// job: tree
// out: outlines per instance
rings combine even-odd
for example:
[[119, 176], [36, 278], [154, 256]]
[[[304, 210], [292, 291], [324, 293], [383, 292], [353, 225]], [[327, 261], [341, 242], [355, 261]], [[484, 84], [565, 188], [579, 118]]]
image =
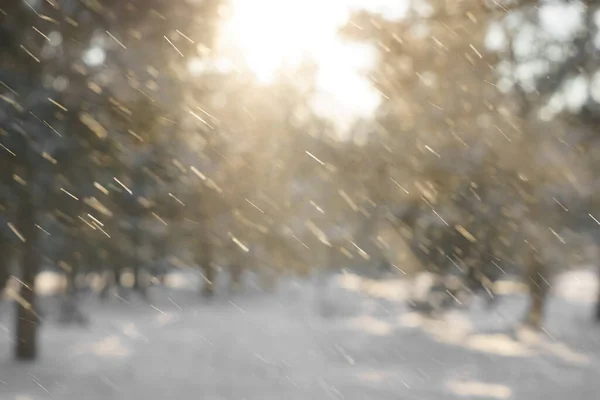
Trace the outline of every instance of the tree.
[[[383, 50], [381, 68], [373, 74], [374, 83], [386, 97], [378, 114], [379, 125], [375, 136], [386, 150], [379, 159], [380, 167], [368, 171], [374, 184], [369, 188], [370, 196], [389, 208], [402, 209], [401, 203], [412, 202], [410, 194], [423, 204], [398, 217], [413, 231], [414, 253], [440, 273], [452, 270], [454, 262], [466, 267], [465, 282], [481, 287], [488, 285], [500, 269], [488, 266], [499, 261], [499, 252], [506, 253], [507, 235], [520, 239], [511, 243], [516, 254], [501, 257], [512, 267], [501, 269], [523, 274], [531, 287], [533, 306], [526, 320], [535, 325], [539, 324], [546, 282], [543, 274], [557, 269], [565, 249], [559, 240], [562, 211], [553, 199], [560, 198], [573, 188], [571, 176], [585, 172], [585, 166], [575, 159], [576, 171], [569, 167], [574, 159], [570, 151], [556, 145], [555, 140], [564, 136], [551, 134], [557, 127], [535, 116], [536, 111], [550, 112], [539, 103], [551, 98], [561, 86], [559, 75], [577, 71], [585, 49], [596, 29], [571, 28], [566, 45], [579, 50], [553, 66], [539, 57], [546, 57], [547, 46], [556, 46], [556, 36], [525, 50], [522, 43], [506, 46], [517, 31], [532, 37], [531, 23], [523, 24], [523, 16], [534, 22], [544, 8], [525, 1], [488, 7], [480, 2], [464, 2], [456, 6], [434, 1], [426, 8], [412, 7], [402, 22], [390, 21], [367, 14], [359, 15], [353, 20], [360, 29], [349, 27], [345, 34], [362, 39], [376, 39]], [[506, 31], [499, 41], [490, 34], [502, 29], [493, 21], [497, 16], [505, 22]], [[532, 77], [523, 77], [524, 68], [535, 66]], [[500, 54], [486, 51], [495, 45], [502, 47]], [[506, 63], [506, 57], [522, 57], [518, 62]], [[427, 229], [417, 230], [422, 222]], [[516, 90], [506, 94], [511, 85]], [[531, 198], [545, 199], [536, 203]], [[583, 10], [583, 3], [575, 6]], [[496, 83], [498, 72], [502, 78]], [[543, 248], [545, 255], [537, 255]]]
[[[591, 172], [596, 168], [595, 155], [598, 144], [595, 132], [599, 99], [597, 93], [598, 59], [595, 55], [598, 27], [593, 20], [599, 5], [593, 1], [567, 2], [558, 1], [537, 6], [529, 2], [524, 2], [513, 9], [510, 15], [502, 16], [491, 26], [488, 35], [488, 44], [492, 50], [498, 52], [502, 60], [498, 67], [499, 85], [517, 101], [523, 127], [531, 141], [535, 140], [537, 146], [558, 139], [563, 146], [550, 161], [560, 166], [562, 171], [546, 181], [546, 188], [562, 185], [564, 189], [555, 198], [562, 199], [561, 223], [565, 226], [584, 233], [588, 232], [597, 239], [598, 226], [591, 217], [596, 213], [597, 186]], [[556, 26], [558, 15], [569, 20], [558, 33]], [[600, 303], [597, 304], [596, 318], [600, 318]], [[552, 129], [549, 131], [541, 128], [550, 124]], [[564, 183], [556, 182], [561, 177]], [[587, 188], [583, 189], [583, 181]]]
[[[130, 77], [124, 76], [129, 85], [117, 87], [118, 78], [109, 85], [110, 80], [119, 76], [133, 59], [141, 66], [146, 60], [135, 56], [142, 52], [144, 46], [139, 46], [139, 52], [127, 48], [128, 41], [145, 39], [148, 44], [165, 43], [165, 32], [169, 32], [175, 16], [179, 27], [190, 26], [183, 21], [194, 22], [196, 6], [183, 2], [175, 7], [162, 1], [158, 0], [151, 4], [139, 2], [88, 2], [66, 1], [58, 5], [51, 2], [39, 2], [34, 7], [20, 1], [3, 8], [2, 25], [0, 29], [1, 57], [0, 73], [5, 91], [0, 110], [0, 123], [6, 134], [2, 137], [3, 148], [13, 155], [8, 171], [16, 176], [21, 184], [13, 191], [18, 200], [14, 202], [15, 234], [22, 242], [21, 280], [24, 285], [18, 303], [16, 358], [33, 359], [36, 355], [36, 341], [37, 317], [33, 283], [39, 267], [42, 248], [38, 221], [45, 209], [46, 194], [58, 190], [56, 176], [61, 172], [77, 186], [71, 166], [77, 161], [98, 159], [98, 152], [109, 151], [118, 139], [113, 137], [108, 138], [108, 128], [104, 126], [117, 113], [128, 114], [128, 102], [144, 95], [135, 89]], [[78, 175], [87, 177], [88, 182], [95, 182], [94, 175], [102, 166], [80, 162]], [[211, 9], [215, 2], [207, 2], [199, 9]], [[146, 12], [141, 12], [139, 6], [148, 7]]]

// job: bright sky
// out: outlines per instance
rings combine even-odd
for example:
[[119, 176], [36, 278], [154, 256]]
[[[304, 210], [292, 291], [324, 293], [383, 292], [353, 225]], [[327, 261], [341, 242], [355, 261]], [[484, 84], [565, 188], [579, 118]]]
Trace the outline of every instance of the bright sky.
[[317, 113], [333, 121], [342, 132], [347, 131], [356, 120], [371, 117], [381, 100], [380, 95], [366, 78], [364, 73], [376, 66], [377, 52], [371, 45], [343, 42], [336, 33], [348, 22], [352, 11], [364, 9], [384, 15], [388, 19], [402, 18], [408, 10], [406, 0], [231, 0], [233, 14], [223, 25], [218, 48], [220, 54], [231, 59], [234, 64], [247, 66], [255, 75], [260, 83], [269, 84], [273, 82], [278, 71], [297, 66], [306, 56], [315, 61], [318, 67], [317, 83], [318, 93], [311, 103]]
[[[530, 92], [536, 90], [536, 81], [547, 75], [553, 63], [563, 63], [569, 55], [570, 47], [574, 39], [585, 27], [584, 23], [585, 9], [580, 2], [552, 2], [548, 1], [538, 6], [538, 21], [534, 23], [526, 19], [523, 13], [513, 12], [501, 21], [490, 26], [486, 40], [486, 45], [489, 50], [502, 52], [507, 50], [509, 43], [507, 32], [512, 36], [512, 48], [516, 61], [513, 65], [501, 63], [496, 70], [502, 75], [498, 86], [503, 90], [509, 90], [517, 80], [523, 89]], [[591, 77], [581, 74], [566, 79], [563, 84], [551, 97], [549, 103], [541, 109], [540, 116], [545, 119], [550, 119], [556, 114], [562, 111], [578, 112], [591, 95], [594, 101], [600, 100], [600, 73], [596, 72]], [[596, 25], [600, 26], [600, 13], [595, 12]]]

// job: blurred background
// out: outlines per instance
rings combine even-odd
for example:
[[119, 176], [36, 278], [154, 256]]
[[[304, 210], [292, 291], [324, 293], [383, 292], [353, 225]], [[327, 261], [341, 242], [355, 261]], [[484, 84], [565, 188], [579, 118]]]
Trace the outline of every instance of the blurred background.
[[592, 0], [4, 0], [0, 2], [0, 399], [351, 399], [596, 399], [600, 369], [600, 179], [600, 3]]

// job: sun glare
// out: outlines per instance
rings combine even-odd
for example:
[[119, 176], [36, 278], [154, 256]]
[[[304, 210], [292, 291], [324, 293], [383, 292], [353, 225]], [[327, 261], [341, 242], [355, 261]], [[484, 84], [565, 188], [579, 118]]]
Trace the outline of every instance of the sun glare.
[[231, 0], [229, 14], [222, 26], [218, 48], [220, 55], [229, 58], [235, 65], [251, 70], [259, 83], [267, 85], [275, 82], [279, 74], [291, 71], [306, 59], [317, 65], [317, 92], [311, 102], [317, 113], [335, 123], [340, 130], [346, 130], [358, 119], [371, 117], [381, 100], [380, 96], [366, 76], [368, 71], [376, 67], [377, 51], [370, 45], [353, 43], [342, 40], [339, 35], [339, 29], [348, 23], [352, 12], [358, 9], [368, 9], [392, 18], [402, 17], [407, 10], [403, 0], [336, 0], [332, 1], [314, 0]]
[[235, 52], [236, 62], [243, 62], [256, 76], [261, 83], [271, 83], [279, 70], [295, 66], [307, 56], [319, 61], [326, 52], [331, 50], [332, 42], [336, 35], [337, 28], [347, 20], [346, 9], [328, 3], [338, 4], [340, 2], [324, 2], [317, 0], [290, 1], [282, 0], [259, 0], [255, 1], [239, 0], [231, 0], [231, 14], [222, 29], [222, 45]]

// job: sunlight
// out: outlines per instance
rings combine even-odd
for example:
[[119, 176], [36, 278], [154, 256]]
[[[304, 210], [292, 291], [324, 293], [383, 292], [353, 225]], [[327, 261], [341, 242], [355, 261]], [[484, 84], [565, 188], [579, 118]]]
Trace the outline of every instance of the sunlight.
[[253, 2], [242, 0], [232, 0], [230, 18], [224, 23], [221, 39], [224, 45], [238, 51], [236, 62], [243, 61], [261, 83], [271, 83], [280, 69], [297, 65], [307, 56], [318, 60], [330, 49], [337, 30], [349, 17], [343, 13], [348, 11], [332, 4], [317, 4], [317, 0], [296, 1], [260, 0]]
[[381, 101], [381, 96], [366, 76], [367, 72], [375, 67], [377, 62], [377, 51], [372, 45], [353, 43], [342, 40], [338, 34], [339, 30], [349, 22], [352, 12], [362, 9], [378, 13], [390, 19], [397, 19], [406, 15], [408, 2], [384, 0], [342, 0], [331, 2], [316, 0], [259, 0], [251, 2], [244, 0], [232, 0], [229, 13], [222, 27], [217, 48], [220, 56], [229, 58], [236, 66], [244, 66], [254, 74], [258, 82], [266, 85], [274, 83], [279, 75], [291, 71], [307, 60], [317, 66], [317, 92], [310, 103], [316, 113], [333, 122], [340, 131], [347, 131], [359, 119], [371, 117]]
[[132, 352], [130, 348], [126, 347], [118, 336], [109, 336], [95, 342], [83, 344], [77, 348], [76, 354], [89, 354], [100, 357], [117, 358], [121, 358], [129, 356]]
[[511, 397], [512, 391], [508, 386], [500, 384], [488, 383], [476, 381], [452, 381], [447, 383], [447, 387], [455, 394], [461, 396], [472, 398], [476, 398], [480, 397], [483, 398], [506, 399]]
[[379, 336], [386, 336], [391, 334], [394, 328], [390, 323], [373, 317], [369, 315], [363, 315], [357, 318], [356, 318], [351, 321], [351, 326], [355, 329], [360, 330], [372, 335]]

